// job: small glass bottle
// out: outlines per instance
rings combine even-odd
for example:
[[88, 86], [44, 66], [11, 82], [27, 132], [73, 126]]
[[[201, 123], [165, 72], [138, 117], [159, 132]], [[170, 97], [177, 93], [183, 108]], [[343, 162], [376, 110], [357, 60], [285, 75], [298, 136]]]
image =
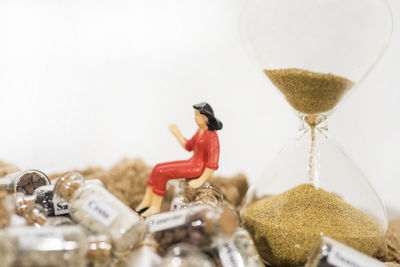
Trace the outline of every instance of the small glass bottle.
[[234, 234], [239, 224], [239, 221], [235, 211], [229, 207], [224, 205], [213, 207], [206, 205], [199, 205], [180, 210], [157, 214], [151, 216], [147, 219], [149, 226], [149, 232], [154, 234], [155, 239], [163, 249], [166, 249], [172, 245], [182, 242], [189, 243], [201, 247], [208, 247], [217, 239]]
[[25, 171], [9, 174], [0, 179], [0, 189], [6, 190], [10, 192], [21, 192], [25, 194], [25, 195], [29, 195], [33, 194], [34, 190], [39, 187], [45, 185], [50, 185], [50, 180], [46, 174], [38, 170], [31, 169]]
[[50, 226], [41, 228], [29, 227], [10, 227], [5, 230], [4, 233], [0, 233], [0, 257], [2, 260], [2, 267], [47, 267], [51, 266], [74, 267], [84, 267], [88, 264], [101, 264], [97, 266], [104, 266], [110, 258], [111, 248], [109, 238], [103, 235], [88, 237], [83, 228], [77, 225], [73, 226], [64, 226], [54, 227]]
[[220, 205], [224, 201], [224, 197], [221, 191], [215, 187], [211, 186], [210, 184], [206, 183], [206, 184], [199, 188], [194, 191], [191, 201], [192, 205], [199, 205], [204, 204], [214, 206]]
[[322, 237], [320, 246], [311, 254], [305, 266], [308, 267], [352, 267], [357, 266], [380, 267], [385, 267], [385, 264], [358, 251], [352, 248], [338, 242], [328, 237]]
[[253, 241], [250, 235], [246, 230], [242, 228], [238, 228], [233, 237], [227, 239], [219, 243], [217, 247], [218, 253], [218, 262], [220, 266], [225, 267], [235, 266], [258, 267], [264, 267], [260, 257], [256, 249]]
[[144, 240], [139, 242], [134, 248], [134, 250], [126, 260], [126, 267], [138, 267], [136, 266], [145, 267], [156, 267], [160, 264], [162, 259], [159, 254], [160, 248], [157, 242], [148, 235]]
[[216, 206], [222, 203], [224, 199], [222, 192], [218, 189], [212, 186], [208, 183], [206, 183], [202, 186], [200, 188], [194, 189], [189, 186], [186, 180], [182, 180], [178, 182], [178, 185], [174, 185], [175, 187], [174, 197], [171, 203], [171, 211], [187, 208], [190, 205], [196, 205], [205, 204], [213, 206]]
[[78, 173], [73, 172], [65, 175], [57, 180], [54, 190], [55, 198], [65, 200], [69, 205], [69, 214], [74, 220], [94, 233], [105, 233], [111, 237], [113, 248], [113, 253], [117, 256], [123, 256], [128, 253], [131, 246], [135, 245], [138, 241], [142, 240], [147, 230], [147, 226], [144, 220], [136, 213], [113, 195], [103, 187], [96, 184], [85, 184], [84, 178]]
[[42, 228], [28, 227], [8, 227], [0, 236], [0, 255], [3, 267], [46, 267], [50, 266], [69, 267], [85, 267], [85, 259], [87, 242], [85, 235], [79, 226], [65, 226], [61, 227], [46, 227]]
[[179, 243], [169, 249], [166, 254], [163, 258], [161, 264], [158, 266], [163, 267], [214, 267], [216, 266], [212, 259], [205, 254], [197, 247], [189, 244], [183, 243]]

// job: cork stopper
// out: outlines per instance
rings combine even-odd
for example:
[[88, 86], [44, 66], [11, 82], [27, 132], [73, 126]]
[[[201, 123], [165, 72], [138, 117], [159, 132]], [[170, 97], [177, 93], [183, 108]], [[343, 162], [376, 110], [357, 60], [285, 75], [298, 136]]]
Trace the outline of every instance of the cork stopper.
[[37, 204], [33, 206], [29, 208], [28, 208], [24, 215], [25, 218], [28, 225], [43, 226], [44, 226], [47, 221], [47, 213], [43, 207]]
[[220, 216], [218, 220], [218, 224], [222, 232], [223, 233], [227, 235], [233, 235], [236, 231], [239, 226], [239, 222], [238, 217], [235, 211], [227, 205], [223, 205], [222, 207], [221, 205], [221, 212]]
[[26, 213], [29, 208], [34, 206], [36, 204], [36, 200], [35, 196], [26, 196], [22, 193], [19, 192], [14, 194], [15, 207], [14, 209], [16, 214], [22, 216]]
[[149, 237], [146, 237], [145, 239], [139, 242], [134, 246], [133, 250], [140, 249], [138, 248], [144, 247], [148, 247], [153, 248], [156, 252], [161, 253], [162, 250], [159, 244], [153, 239]]
[[84, 183], [84, 179], [82, 175], [76, 172], [70, 172], [59, 178], [56, 183], [54, 187], [54, 194], [58, 197], [65, 200], [66, 202], [70, 201], [74, 194]]
[[95, 236], [90, 236], [89, 239], [89, 243], [88, 250], [86, 254], [87, 261], [99, 263], [105, 263], [111, 258], [112, 248], [111, 242], [109, 237], [105, 235], [97, 235]]

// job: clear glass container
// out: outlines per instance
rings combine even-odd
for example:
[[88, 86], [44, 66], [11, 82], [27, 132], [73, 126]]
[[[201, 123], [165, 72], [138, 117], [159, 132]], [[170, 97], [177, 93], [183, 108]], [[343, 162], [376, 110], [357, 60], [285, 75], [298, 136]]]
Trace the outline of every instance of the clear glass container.
[[134, 267], [138, 266], [149, 267], [158, 267], [161, 262], [161, 257], [159, 254], [160, 248], [157, 242], [148, 235], [144, 240], [138, 243], [134, 248], [133, 252], [129, 256], [126, 261], [126, 267]]
[[318, 248], [314, 251], [304, 267], [331, 267], [354, 266], [382, 267], [385, 267], [385, 264], [373, 258], [359, 252], [332, 239], [327, 237], [323, 237]]
[[85, 258], [87, 243], [85, 235], [79, 226], [65, 226], [63, 227], [46, 227], [42, 228], [28, 227], [10, 227], [5, 230], [4, 233], [0, 233], [0, 255], [3, 267], [48, 267], [52, 266], [69, 267], [85, 267]]
[[21, 192], [25, 194], [25, 195], [29, 195], [33, 194], [34, 190], [39, 187], [45, 185], [49, 185], [50, 181], [46, 174], [38, 170], [31, 169], [25, 171], [13, 173], [0, 178], [0, 190], [6, 190], [10, 192]]
[[215, 240], [233, 235], [239, 225], [239, 220], [234, 210], [227, 206], [223, 205], [216, 207], [205, 205], [199, 205], [180, 210], [157, 214], [152, 216], [147, 219], [149, 226], [149, 232], [153, 234], [155, 239], [164, 250], [177, 243], [184, 242], [192, 244], [202, 248], [211, 246]]
[[216, 266], [212, 259], [208, 256], [202, 253], [200, 249], [195, 246], [183, 243], [179, 243], [181, 244], [177, 244], [169, 249], [166, 254], [163, 258], [161, 263], [158, 267], [214, 267]]
[[109, 262], [111, 257], [111, 246], [109, 237], [102, 235], [88, 235], [79, 225], [71, 226], [62, 225], [57, 227], [47, 226], [42, 228], [28, 227], [30, 226], [20, 227], [10, 227], [0, 234], [0, 259], [5, 259], [3, 267], [52, 267], [57, 266], [74, 267], [85, 266], [88, 264], [103, 266]]
[[259, 255], [252, 239], [250, 235], [246, 230], [242, 228], [238, 228], [234, 235], [218, 245], [218, 261], [222, 267], [238, 266], [255, 267], [263, 267], [264, 265]]
[[68, 202], [69, 206], [69, 214], [74, 220], [94, 233], [104, 233], [111, 237], [113, 248], [113, 253], [117, 256], [123, 256], [128, 253], [130, 248], [138, 242], [142, 240], [147, 230], [147, 226], [144, 220], [135, 212], [118, 199], [103, 187], [96, 184], [85, 184], [84, 178], [78, 173], [68, 173], [57, 180], [54, 190], [55, 198], [62, 199]]
[[384, 0], [248, 0], [242, 12], [240, 25], [242, 39], [249, 56], [255, 60], [270, 82], [281, 93], [300, 119], [301, 125], [299, 137], [284, 148], [273, 162], [267, 165], [265, 171], [250, 187], [242, 214], [244, 225], [250, 232], [264, 261], [275, 266], [295, 266], [304, 264], [321, 235], [329, 236], [370, 255], [374, 253], [380, 245], [387, 228], [387, 218], [386, 211], [380, 199], [361, 171], [334, 141], [327, 136], [327, 120], [345, 95], [359, 85], [383, 54], [389, 44], [392, 31], [392, 19], [390, 9]]
[[193, 189], [189, 187], [186, 180], [180, 180], [174, 184], [174, 196], [171, 203], [171, 211], [178, 210], [183, 208], [187, 208], [190, 205], [200, 205], [204, 204], [214, 206], [221, 204], [224, 200], [224, 196], [220, 190], [212, 186], [208, 182], [199, 188]]

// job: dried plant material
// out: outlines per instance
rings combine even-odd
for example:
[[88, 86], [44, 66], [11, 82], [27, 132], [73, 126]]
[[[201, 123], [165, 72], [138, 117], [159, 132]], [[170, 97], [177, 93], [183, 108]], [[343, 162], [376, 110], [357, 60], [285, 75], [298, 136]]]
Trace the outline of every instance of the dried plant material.
[[[152, 168], [148, 166], [140, 159], [129, 159], [125, 158], [115, 165], [108, 171], [98, 167], [90, 167], [83, 171], [75, 170], [82, 174], [87, 179], [92, 179], [97, 178], [101, 180], [109, 191], [133, 209], [140, 203], [144, 194], [147, 184], [147, 180], [151, 172]], [[248, 183], [246, 178], [242, 173], [232, 178], [213, 177], [209, 180], [210, 184], [217, 188], [223, 193], [226, 200], [236, 206], [240, 204], [248, 188]], [[168, 211], [173, 197], [174, 187], [169, 186], [160, 211]], [[64, 174], [57, 174], [49, 176], [54, 179], [61, 176]]]
[[20, 171], [20, 169], [14, 165], [12, 164], [7, 163], [2, 161], [0, 161], [0, 177], [6, 176], [6, 175]]
[[0, 228], [4, 227], [8, 225], [10, 221], [10, 215], [7, 208], [5, 201], [6, 195], [7, 197], [7, 192], [5, 191], [0, 191]]
[[220, 190], [228, 202], [236, 207], [240, 205], [249, 187], [247, 179], [244, 174], [239, 174], [231, 178], [228, 178], [219, 176], [210, 178], [209, 183]]
[[375, 255], [379, 260], [387, 262], [396, 262], [400, 265], [400, 220], [397, 220], [390, 223], [389, 224], [388, 230], [385, 236], [385, 239], [383, 245]]
[[386, 266], [391, 267], [400, 267], [400, 264], [395, 262], [386, 262], [386, 264], [385, 262]]
[[278, 195], [269, 197], [261, 200], [248, 207], [242, 218], [244, 225], [252, 235], [261, 257], [275, 266], [293, 266], [304, 265], [311, 252], [318, 244], [320, 235], [323, 234], [371, 256], [382, 244], [384, 233], [380, 226], [376, 221], [357, 209], [345, 202], [337, 196], [322, 189], [316, 189], [312, 184], [302, 184]]
[[316, 114], [329, 111], [333, 109], [341, 99], [342, 97], [354, 84], [353, 82], [345, 78], [328, 73], [328, 74], [293, 68], [287, 68], [289, 69], [268, 70], [264, 70], [264, 72], [271, 81], [284, 95], [291, 106], [296, 110], [305, 114]]

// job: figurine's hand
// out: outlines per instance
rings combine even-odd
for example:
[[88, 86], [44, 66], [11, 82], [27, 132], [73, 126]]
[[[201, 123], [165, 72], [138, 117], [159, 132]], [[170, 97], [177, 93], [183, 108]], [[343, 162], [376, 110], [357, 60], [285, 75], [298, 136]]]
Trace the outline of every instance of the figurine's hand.
[[179, 127], [175, 124], [170, 124], [168, 127], [171, 133], [175, 136], [179, 136], [181, 133]]
[[204, 179], [198, 178], [194, 179], [191, 179], [188, 183], [190, 187], [195, 189], [201, 187], [204, 183]]

